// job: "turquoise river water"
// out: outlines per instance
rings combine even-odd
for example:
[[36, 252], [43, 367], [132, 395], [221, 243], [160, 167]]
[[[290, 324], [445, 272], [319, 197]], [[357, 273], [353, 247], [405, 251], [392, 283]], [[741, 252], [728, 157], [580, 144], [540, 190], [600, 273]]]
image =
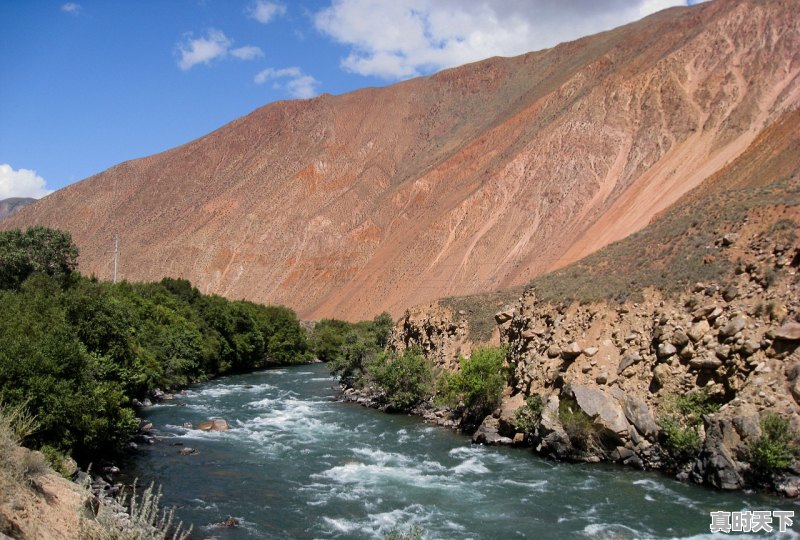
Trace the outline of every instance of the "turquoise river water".
[[[165, 504], [176, 506], [178, 518], [194, 526], [193, 537], [229, 539], [280, 538], [382, 538], [395, 526], [401, 531], [415, 525], [423, 529], [425, 539], [588, 538], [621, 539], [644, 538], [744, 538], [734, 534], [709, 535], [710, 511], [799, 510], [795, 503], [761, 494], [723, 493], [675, 481], [655, 473], [645, 473], [615, 466], [557, 463], [537, 457], [528, 450], [471, 445], [469, 438], [404, 415], [392, 415], [335, 400], [337, 390], [324, 365], [310, 365], [223, 378], [195, 386], [174, 401], [147, 408], [146, 417], [154, 423], [158, 443], [143, 449], [127, 469], [144, 485], [154, 480], [163, 486]], [[181, 427], [185, 422], [196, 423], [211, 418], [224, 418], [232, 425], [228, 432], [202, 432]], [[215, 526], [230, 515], [241, 520], [237, 529]], [[178, 455], [183, 446], [198, 449], [197, 455]], [[795, 532], [779, 536], [798, 538]], [[750, 538], [769, 537], [761, 532]]]

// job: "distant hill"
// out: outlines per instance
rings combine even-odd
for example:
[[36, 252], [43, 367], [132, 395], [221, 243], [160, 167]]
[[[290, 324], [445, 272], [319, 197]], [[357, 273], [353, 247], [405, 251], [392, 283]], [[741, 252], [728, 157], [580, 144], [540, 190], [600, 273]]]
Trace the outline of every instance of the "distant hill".
[[0, 200], [0, 220], [12, 215], [23, 208], [35, 202], [38, 199], [30, 198], [10, 198], [6, 199]]
[[109, 279], [112, 273], [112, 234], [120, 235], [120, 276], [132, 280], [152, 280], [167, 276], [188, 278], [204, 291], [231, 297], [290, 305], [304, 318], [367, 318], [387, 309], [397, 316], [407, 307], [441, 297], [493, 291], [526, 284], [546, 271], [563, 266], [644, 228], [682, 197], [739, 158], [760, 137], [800, 105], [800, 21], [797, 1], [723, 0], [667, 10], [617, 29], [515, 58], [494, 58], [389, 86], [332, 96], [270, 104], [200, 139], [157, 155], [127, 162], [61, 190], [1, 223], [0, 228], [40, 224], [68, 229], [81, 249], [81, 271]]

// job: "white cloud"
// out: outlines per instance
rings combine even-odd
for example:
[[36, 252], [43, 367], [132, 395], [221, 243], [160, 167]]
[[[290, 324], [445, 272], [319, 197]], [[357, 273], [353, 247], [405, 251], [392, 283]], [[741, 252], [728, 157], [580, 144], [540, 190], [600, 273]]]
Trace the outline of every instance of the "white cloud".
[[35, 171], [27, 169], [14, 170], [9, 164], [0, 164], [0, 200], [13, 197], [25, 197], [40, 198], [53, 192], [53, 190], [47, 189], [45, 180], [41, 177], [37, 175]]
[[249, 60], [264, 56], [263, 51], [259, 47], [253, 46], [246, 46], [230, 50], [230, 54], [235, 57], [244, 60]]
[[248, 16], [256, 20], [261, 23], [266, 24], [276, 17], [285, 14], [287, 10], [286, 6], [278, 3], [264, 0], [257, 0], [247, 11]]
[[612, 28], [670, 6], [687, 5], [687, 0], [487, 0], [480, 2], [466, 2], [456, 0], [334, 0], [331, 6], [316, 13], [314, 20], [316, 28], [336, 41], [350, 46], [350, 52], [340, 63], [345, 70], [367, 76], [376, 76], [388, 79], [402, 79], [494, 56], [511, 56], [556, 45], [560, 42]]
[[69, 2], [62, 5], [61, 8], [62, 11], [76, 15], [82, 10], [82, 6], [73, 2]]
[[186, 34], [184, 42], [178, 44], [176, 50], [179, 55], [178, 66], [185, 71], [198, 64], [207, 64], [216, 59], [224, 58], [229, 55], [244, 60], [250, 60], [264, 55], [262, 50], [254, 46], [248, 46], [232, 49], [233, 41], [220, 30], [210, 29], [203, 38], [192, 39], [191, 34]]
[[317, 87], [320, 83], [312, 76], [304, 74], [299, 67], [290, 67], [281, 69], [267, 68], [258, 73], [254, 78], [254, 82], [258, 84], [262, 84], [270, 80], [276, 81], [273, 87], [278, 89], [285, 88], [293, 98], [310, 98], [317, 95]]

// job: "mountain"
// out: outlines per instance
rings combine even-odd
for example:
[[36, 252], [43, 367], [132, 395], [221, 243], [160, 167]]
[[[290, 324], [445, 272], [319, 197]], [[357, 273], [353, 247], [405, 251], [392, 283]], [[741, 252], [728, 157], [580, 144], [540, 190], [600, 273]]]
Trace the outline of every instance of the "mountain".
[[36, 201], [36, 199], [30, 198], [9, 198], [0, 200], [0, 220], [1, 220], [11, 215]]
[[112, 271], [112, 234], [120, 234], [120, 274], [131, 281], [173, 276], [188, 278], [207, 293], [289, 305], [305, 318], [336, 317], [359, 320], [387, 309], [397, 316], [406, 307], [444, 296], [475, 293], [528, 283], [533, 277], [577, 260], [646, 226], [655, 217], [737, 158], [775, 123], [800, 105], [800, 5], [799, 1], [719, 0], [688, 8], [672, 8], [617, 29], [514, 58], [494, 58], [389, 86], [334, 96], [270, 104], [202, 138], [163, 153], [124, 163], [64, 189], [2, 222], [4, 228], [41, 224], [69, 229], [81, 250], [80, 270], [108, 279]]

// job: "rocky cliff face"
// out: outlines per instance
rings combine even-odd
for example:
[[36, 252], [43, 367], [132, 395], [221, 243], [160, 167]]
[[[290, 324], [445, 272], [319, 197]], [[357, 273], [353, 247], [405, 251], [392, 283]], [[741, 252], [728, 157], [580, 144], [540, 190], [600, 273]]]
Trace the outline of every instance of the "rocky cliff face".
[[669, 10], [610, 32], [514, 58], [495, 58], [387, 87], [307, 100], [271, 104], [203, 138], [167, 152], [122, 164], [60, 191], [1, 223], [4, 228], [41, 224], [68, 229], [81, 249], [80, 270], [110, 279], [112, 234], [120, 234], [122, 276], [130, 280], [152, 280], [167, 276], [188, 278], [205, 292], [292, 306], [303, 318], [338, 317], [353, 320], [369, 318], [385, 309], [397, 315], [407, 307], [448, 295], [474, 293], [527, 283], [533, 276], [579, 258], [637, 230], [745, 150], [777, 118], [800, 104], [800, 35], [796, 1], [735, 0]]
[[[530, 289], [495, 317], [501, 343], [508, 346], [508, 363], [513, 374], [503, 404], [475, 435], [475, 441], [527, 444], [539, 452], [559, 459], [608, 460], [648, 469], [662, 469], [691, 480], [724, 489], [738, 489], [764, 481], [751, 466], [751, 450], [762, 435], [761, 420], [773, 413], [789, 421], [790, 428], [800, 431], [800, 244], [796, 235], [800, 211], [796, 205], [782, 211], [752, 212], [736, 233], [719, 234], [708, 255], [737, 260], [733, 274], [715, 282], [698, 283], [682, 293], [667, 296], [648, 289], [640, 302], [554, 303], [538, 301], [535, 290]], [[465, 343], [468, 325], [457, 313], [437, 305], [408, 311], [396, 327], [393, 346], [397, 348], [418, 344], [443, 369], [453, 369], [455, 354], [469, 350], [471, 343]], [[702, 396], [715, 406], [699, 419], [697, 446], [681, 458], [670, 446], [667, 423], [679, 397]], [[800, 493], [797, 464], [771, 478], [772, 487], [792, 497]], [[530, 396], [538, 396], [542, 405], [534, 420], [535, 426], [523, 431], [516, 413]], [[581, 427], [575, 417], [587, 420]]]

